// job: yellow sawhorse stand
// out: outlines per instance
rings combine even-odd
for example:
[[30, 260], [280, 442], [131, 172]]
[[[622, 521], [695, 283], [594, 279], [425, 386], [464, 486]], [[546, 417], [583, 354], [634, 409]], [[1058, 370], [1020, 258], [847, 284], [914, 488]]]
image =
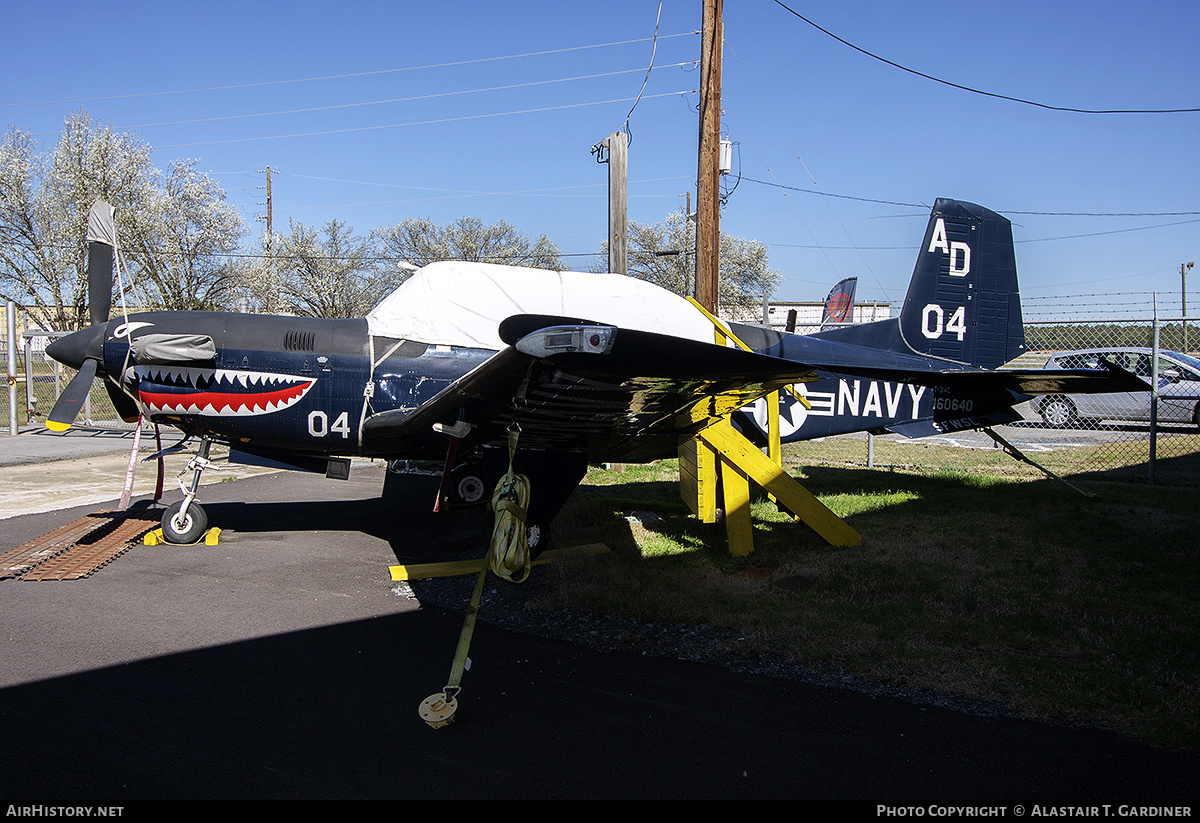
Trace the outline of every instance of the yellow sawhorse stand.
[[[750, 481], [762, 487], [777, 505], [808, 525], [831, 545], [848, 547], [861, 545], [861, 536], [783, 470], [779, 424], [779, 402], [777, 392], [767, 394], [768, 445], [766, 455], [734, 429], [727, 417], [703, 430], [679, 449], [681, 493], [692, 512], [704, 523], [717, 523], [718, 488], [722, 497], [727, 536], [731, 553], [736, 556], [747, 556], [753, 551], [753, 531], [750, 516]], [[750, 349], [718, 319], [690, 300], [713, 324], [716, 345], [725, 345], [730, 342], [745, 350]], [[807, 402], [797, 394], [798, 399], [807, 406]]]
[[750, 481], [754, 482], [768, 493], [780, 508], [807, 524], [831, 545], [848, 547], [861, 545], [861, 535], [805, 489], [776, 462], [760, 451], [725, 420], [704, 430], [694, 440], [680, 448], [681, 490], [685, 501], [702, 522], [716, 522], [718, 482], [723, 499], [725, 525], [731, 553], [736, 556], [747, 556], [753, 551], [753, 533], [750, 515]]

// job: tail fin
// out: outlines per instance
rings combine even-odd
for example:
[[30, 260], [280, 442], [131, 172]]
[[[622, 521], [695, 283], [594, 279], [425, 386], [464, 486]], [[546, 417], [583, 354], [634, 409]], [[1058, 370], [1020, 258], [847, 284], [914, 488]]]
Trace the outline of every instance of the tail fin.
[[901, 336], [914, 352], [986, 368], [996, 368], [1024, 352], [1025, 345], [1011, 222], [995, 212], [970, 203], [940, 199], [935, 203], [899, 322]]
[[961, 201], [938, 199], [933, 209], [898, 324], [898, 333], [885, 334], [873, 324], [839, 329], [817, 335], [842, 342], [885, 347], [908, 353], [912, 352], [979, 368], [996, 368], [1025, 352], [1025, 341], [1010, 220], [988, 209]]

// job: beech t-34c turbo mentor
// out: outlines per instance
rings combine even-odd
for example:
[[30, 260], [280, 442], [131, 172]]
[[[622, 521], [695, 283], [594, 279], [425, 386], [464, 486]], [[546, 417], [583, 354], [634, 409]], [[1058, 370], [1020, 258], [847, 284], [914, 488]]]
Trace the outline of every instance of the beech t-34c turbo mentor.
[[581, 480], [590, 462], [646, 462], [669, 456], [702, 429], [786, 385], [816, 380], [806, 415], [792, 415], [787, 440], [886, 427], [913, 434], [981, 426], [1014, 418], [1013, 406], [1039, 393], [1126, 391], [1142, 382], [1122, 371], [994, 371], [1025, 348], [1010, 223], [984, 207], [939, 199], [933, 211], [900, 318], [806, 337], [737, 325], [733, 330], [753, 351], [715, 344], [713, 321], [690, 302], [644, 281], [612, 274], [557, 272], [462, 262], [434, 262], [414, 274], [363, 319], [323, 319], [216, 312], [155, 311], [110, 319], [113, 248], [112, 208], [99, 202], [89, 220], [89, 291], [91, 326], [58, 340], [47, 349], [52, 358], [79, 370], [49, 415], [48, 427], [62, 431], [72, 423], [95, 377], [102, 377], [123, 419], [145, 416], [201, 439], [191, 488], [162, 518], [167, 540], [190, 543], [208, 524], [194, 494], [212, 442], [229, 443], [232, 460], [268, 460], [344, 478], [350, 456], [442, 460], [449, 500], [479, 499], [510, 466], [510, 434], [520, 431], [512, 467], [529, 477], [531, 545]]

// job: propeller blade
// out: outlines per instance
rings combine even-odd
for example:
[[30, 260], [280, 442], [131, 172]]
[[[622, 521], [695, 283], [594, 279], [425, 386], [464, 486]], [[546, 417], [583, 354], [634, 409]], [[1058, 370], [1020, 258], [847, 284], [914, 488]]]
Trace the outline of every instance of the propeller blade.
[[113, 277], [114, 250], [116, 243], [116, 235], [113, 220], [113, 206], [103, 201], [97, 201], [89, 211], [87, 236], [88, 252], [88, 298], [91, 325], [99, 325], [108, 321], [111, 308]]
[[106, 380], [104, 385], [116, 411], [123, 421], [127, 423], [136, 423], [140, 417], [140, 409], [134, 400], [112, 383]]
[[53, 431], [66, 431], [73, 423], [86, 400], [98, 367], [97, 360], [87, 359], [82, 363], [78, 372], [68, 384], [56, 402], [47, 419], [46, 427]]

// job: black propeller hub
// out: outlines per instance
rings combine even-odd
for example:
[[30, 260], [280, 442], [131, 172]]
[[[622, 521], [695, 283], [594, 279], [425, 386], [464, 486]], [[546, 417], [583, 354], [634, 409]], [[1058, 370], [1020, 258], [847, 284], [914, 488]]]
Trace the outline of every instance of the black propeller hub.
[[74, 369], [80, 369], [85, 360], [95, 360], [101, 367], [103, 363], [103, 346], [107, 324], [90, 326], [53, 341], [46, 349], [46, 353], [55, 360]]

